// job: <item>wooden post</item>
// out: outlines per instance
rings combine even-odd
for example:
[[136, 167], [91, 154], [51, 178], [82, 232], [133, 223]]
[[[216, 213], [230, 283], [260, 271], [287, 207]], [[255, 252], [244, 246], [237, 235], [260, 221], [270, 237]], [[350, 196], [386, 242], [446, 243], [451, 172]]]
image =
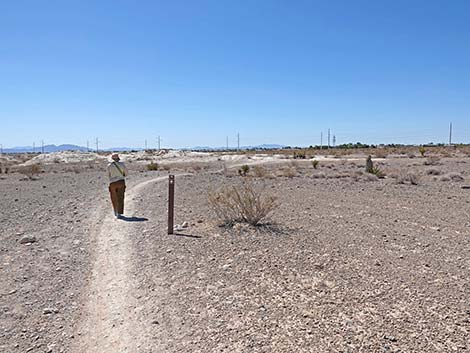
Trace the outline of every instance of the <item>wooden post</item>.
[[175, 180], [175, 176], [173, 175], [169, 175], [169, 188], [168, 209], [168, 234], [173, 234], [174, 232], [174, 198]]

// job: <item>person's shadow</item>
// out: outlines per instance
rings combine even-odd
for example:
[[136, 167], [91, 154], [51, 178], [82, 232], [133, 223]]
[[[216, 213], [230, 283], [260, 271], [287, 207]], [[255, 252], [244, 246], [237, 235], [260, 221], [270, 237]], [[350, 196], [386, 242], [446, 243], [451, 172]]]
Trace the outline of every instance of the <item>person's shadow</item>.
[[119, 219], [128, 222], [141, 222], [148, 221], [148, 219], [147, 218], [137, 217], [132, 217], [120, 216]]

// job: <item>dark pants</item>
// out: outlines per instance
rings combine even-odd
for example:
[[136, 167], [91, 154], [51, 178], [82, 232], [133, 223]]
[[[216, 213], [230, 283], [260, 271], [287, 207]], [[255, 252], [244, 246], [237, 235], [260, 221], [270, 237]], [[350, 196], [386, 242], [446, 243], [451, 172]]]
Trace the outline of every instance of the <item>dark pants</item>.
[[114, 211], [118, 213], [119, 214], [123, 214], [124, 212], [124, 203], [125, 187], [126, 189], [125, 183], [122, 179], [121, 181], [114, 182], [109, 185], [109, 190], [113, 207]]

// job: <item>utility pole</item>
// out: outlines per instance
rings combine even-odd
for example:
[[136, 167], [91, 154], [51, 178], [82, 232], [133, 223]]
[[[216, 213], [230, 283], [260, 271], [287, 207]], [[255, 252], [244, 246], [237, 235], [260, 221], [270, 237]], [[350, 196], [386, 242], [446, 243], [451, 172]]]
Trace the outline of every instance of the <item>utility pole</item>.
[[337, 146], [336, 145], [336, 137], [337, 136], [333, 135], [333, 147]]
[[157, 138], [158, 151], [160, 151], [161, 147], [161, 140], [159, 135]]
[[87, 140], [87, 152], [90, 152], [89, 145], [89, 140]]
[[44, 140], [42, 140], [41, 143], [41, 149], [43, 155], [44, 153]]
[[4, 145], [0, 144], [0, 154], [3, 154], [3, 146]]
[[240, 135], [241, 134], [237, 133], [237, 151], [241, 150], [240, 149]]
[[147, 140], [145, 140], [145, 150], [147, 150]]
[[98, 155], [99, 149], [99, 140], [97, 136], [95, 141], [96, 147], [96, 152]]
[[330, 147], [330, 129], [328, 129], [328, 150]]
[[33, 153], [35, 153], [35, 142], [33, 142]]
[[449, 146], [452, 146], [452, 122], [450, 123], [449, 138]]
[[226, 137], [226, 149], [228, 152], [229, 148], [229, 139], [227, 135]]
[[323, 132], [321, 132], [321, 146], [320, 144], [322, 150], [323, 148]]

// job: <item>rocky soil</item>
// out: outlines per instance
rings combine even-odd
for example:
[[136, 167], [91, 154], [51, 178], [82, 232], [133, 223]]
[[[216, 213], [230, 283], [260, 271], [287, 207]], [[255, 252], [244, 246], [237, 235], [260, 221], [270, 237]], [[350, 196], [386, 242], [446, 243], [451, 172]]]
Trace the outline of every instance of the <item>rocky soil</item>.
[[[309, 162], [287, 162], [286, 166], [267, 166], [261, 177], [241, 178], [235, 171], [209, 172], [202, 170], [176, 178], [176, 223], [188, 222], [189, 227], [174, 235], [166, 235], [167, 182], [150, 182], [135, 196], [134, 216], [149, 219], [126, 226], [132, 249], [128, 267], [133, 283], [132, 289], [136, 304], [129, 318], [139, 323], [138, 352], [469, 352], [470, 346], [470, 191], [461, 187], [470, 183], [470, 158], [433, 160], [400, 158], [380, 162], [388, 177], [379, 179], [362, 174], [363, 163], [344, 160], [322, 162], [316, 171]], [[75, 352], [74, 342], [84, 339], [79, 328], [85, 317], [88, 284], [95, 259], [94, 245], [103, 218], [109, 216], [106, 182], [101, 171], [90, 170], [79, 173], [45, 173], [37, 181], [21, 181], [17, 173], [0, 180], [0, 257], [0, 352]], [[279, 205], [271, 216], [269, 226], [256, 228], [241, 224], [229, 229], [219, 227], [207, 203], [208, 190], [241, 182], [251, 179], [256, 187], [278, 197]], [[128, 182], [130, 187], [167, 172], [135, 173]], [[412, 185], [405, 176], [410, 173], [418, 175], [418, 185]]]

